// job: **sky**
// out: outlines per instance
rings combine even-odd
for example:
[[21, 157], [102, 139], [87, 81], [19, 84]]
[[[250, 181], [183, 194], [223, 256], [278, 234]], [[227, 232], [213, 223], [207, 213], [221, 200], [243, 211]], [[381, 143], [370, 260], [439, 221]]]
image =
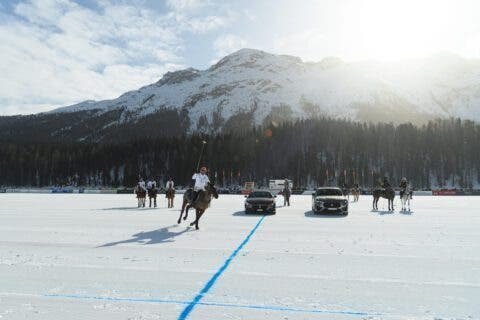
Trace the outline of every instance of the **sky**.
[[25, 114], [42, 112], [87, 100], [112, 99], [127, 91], [158, 81], [164, 73], [189, 67], [205, 69], [226, 55], [245, 47], [258, 49], [273, 53], [295, 55], [306, 61], [319, 61], [328, 56], [335, 56], [347, 61], [372, 60], [384, 61], [425, 57], [440, 52], [449, 52], [468, 58], [480, 59], [480, 0], [405, 0], [401, 1], [387, 0], [238, 0], [234, 1], [218, 0], [137, 0], [127, 1], [99, 0], [0, 0], [0, 115]]

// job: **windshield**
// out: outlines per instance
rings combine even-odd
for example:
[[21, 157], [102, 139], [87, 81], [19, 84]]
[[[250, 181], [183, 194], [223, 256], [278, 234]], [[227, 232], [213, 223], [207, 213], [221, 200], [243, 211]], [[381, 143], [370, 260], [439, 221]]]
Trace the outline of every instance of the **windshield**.
[[341, 196], [344, 194], [338, 189], [317, 189], [315, 195], [318, 196]]
[[248, 197], [249, 198], [272, 198], [272, 197], [271, 193], [266, 191], [263, 192], [257, 191], [251, 193], [250, 194]]

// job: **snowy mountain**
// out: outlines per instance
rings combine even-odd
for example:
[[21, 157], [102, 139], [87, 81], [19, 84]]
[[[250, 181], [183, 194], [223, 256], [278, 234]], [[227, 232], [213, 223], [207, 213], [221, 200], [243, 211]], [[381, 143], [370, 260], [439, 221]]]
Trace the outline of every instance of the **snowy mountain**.
[[276, 55], [253, 49], [242, 49], [224, 58], [206, 70], [189, 69], [168, 73], [158, 82], [124, 94], [116, 99], [96, 102], [90, 101], [54, 110], [53, 113], [86, 110], [98, 110], [104, 112], [122, 108], [129, 119], [141, 118], [162, 109], [187, 110], [190, 118], [192, 130], [205, 128], [207, 124], [214, 129], [221, 129], [233, 116], [250, 115], [258, 125], [265, 120], [279, 120], [317, 116], [341, 117], [355, 120], [392, 121], [416, 121], [439, 117], [458, 117], [480, 121], [480, 61], [468, 60], [452, 55], [437, 55], [429, 58], [389, 63], [369, 62], [345, 63], [336, 58], [327, 58], [317, 63], [303, 62], [299, 58], [283, 55]]
[[430, 119], [444, 117], [456, 117], [480, 121], [480, 60], [469, 60], [454, 55], [440, 54], [428, 58], [393, 62], [364, 61], [347, 63], [333, 57], [326, 58], [319, 62], [303, 62], [300, 58], [284, 55], [276, 55], [254, 49], [243, 49], [225, 57], [206, 70], [188, 69], [167, 73], [157, 82], [124, 94], [114, 100], [88, 101], [54, 110], [48, 113], [28, 116], [0, 117], [0, 130], [28, 139], [33, 133], [76, 140], [114, 140], [120, 135], [136, 136], [175, 135], [184, 133], [241, 130], [255, 124], [274, 124], [299, 118], [326, 117], [364, 121], [407, 122], [421, 123]]

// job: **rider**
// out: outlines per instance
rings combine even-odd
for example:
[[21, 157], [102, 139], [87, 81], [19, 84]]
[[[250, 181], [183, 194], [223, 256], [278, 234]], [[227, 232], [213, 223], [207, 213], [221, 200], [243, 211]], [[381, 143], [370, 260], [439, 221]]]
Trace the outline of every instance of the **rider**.
[[156, 183], [154, 179], [150, 179], [147, 183], [147, 190], [157, 189], [156, 188]]
[[145, 192], [146, 190], [145, 182], [142, 177], [140, 177], [138, 184], [138, 186], [144, 190]]
[[195, 180], [194, 185], [194, 193], [192, 201], [192, 203], [196, 201], [197, 198], [200, 191], [205, 191], [205, 189], [206, 185], [210, 182], [209, 178], [207, 174], [207, 168], [202, 166], [199, 173], [194, 173], [191, 180]]
[[401, 188], [400, 195], [402, 197], [406, 191], [408, 186], [408, 182], [406, 178], [407, 177], [403, 177], [401, 180], [399, 187]]
[[386, 189], [384, 190], [390, 189], [392, 188], [390, 183], [389, 182], [387, 177], [385, 176], [382, 183], [382, 188]]
[[166, 184], [166, 190], [169, 190], [174, 188], [174, 183], [172, 177], [170, 177]]

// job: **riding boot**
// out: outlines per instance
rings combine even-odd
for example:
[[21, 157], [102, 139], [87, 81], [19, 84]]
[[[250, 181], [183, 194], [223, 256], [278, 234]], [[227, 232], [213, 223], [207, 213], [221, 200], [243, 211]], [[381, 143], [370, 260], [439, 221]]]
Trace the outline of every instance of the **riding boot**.
[[192, 204], [195, 203], [195, 202], [197, 199], [200, 191], [194, 191], [193, 193]]

